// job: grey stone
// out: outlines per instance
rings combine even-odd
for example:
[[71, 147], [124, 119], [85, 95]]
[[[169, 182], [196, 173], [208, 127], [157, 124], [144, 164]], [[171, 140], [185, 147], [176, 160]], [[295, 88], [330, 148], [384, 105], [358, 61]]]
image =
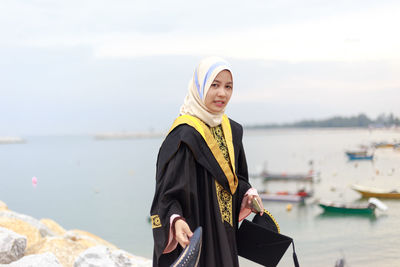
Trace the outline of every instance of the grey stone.
[[10, 267], [39, 267], [37, 266], [44, 267], [63, 267], [59, 262], [56, 257], [53, 253], [48, 252], [46, 253], [26, 256], [17, 261], [13, 262], [10, 264], [6, 265], [0, 264], [1, 267], [5, 266]]
[[31, 225], [36, 228], [37, 228], [40, 233], [42, 237], [49, 236], [54, 236], [54, 233], [45, 225], [38, 220], [30, 216], [11, 211], [6, 210], [4, 211], [0, 211], [0, 217], [4, 217], [9, 218], [18, 219], [30, 224]]
[[116, 250], [112, 252], [110, 256], [117, 265], [119, 267], [152, 267], [152, 261], [148, 259], [136, 256], [133, 255], [123, 250]]
[[12, 231], [6, 228], [0, 227], [0, 264], [7, 264], [17, 260], [23, 257], [25, 250], [27, 242], [27, 238]]
[[133, 266], [131, 260], [124, 251], [120, 250], [115, 250], [110, 254], [110, 258], [116, 263], [116, 266], [121, 267], [129, 267]]
[[104, 246], [95, 246], [86, 250], [80, 254], [77, 258], [74, 263], [74, 267], [120, 267], [114, 263], [114, 261], [110, 258], [111, 253], [110, 249]]
[[111, 251], [108, 247], [104, 246], [96, 246], [88, 249], [80, 254], [75, 261], [74, 267], [152, 267], [152, 261], [148, 259], [137, 257], [125, 251], [121, 250], [117, 250]]

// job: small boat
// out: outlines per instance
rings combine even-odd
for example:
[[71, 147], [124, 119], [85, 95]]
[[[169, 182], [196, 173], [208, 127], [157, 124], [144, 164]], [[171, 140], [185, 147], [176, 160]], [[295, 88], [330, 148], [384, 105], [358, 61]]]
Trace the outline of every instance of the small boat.
[[362, 151], [346, 151], [346, 155], [348, 156], [349, 160], [373, 160], [374, 155], [372, 154], [374, 153], [367, 154], [369, 153], [365, 150], [360, 150]]
[[338, 259], [335, 263], [335, 267], [345, 267], [346, 263], [345, 258], [342, 258]]
[[385, 142], [373, 143], [372, 145], [376, 148], [393, 148], [400, 143], [395, 141], [393, 142]]
[[304, 190], [300, 190], [296, 193], [290, 193], [286, 191], [278, 192], [274, 193], [264, 192], [260, 192], [259, 195], [262, 200], [271, 201], [293, 202], [304, 202], [306, 198], [312, 196], [312, 190], [311, 192], [307, 192]]
[[345, 213], [343, 214], [373, 214], [376, 208], [378, 208], [382, 210], [387, 210], [387, 206], [377, 199], [375, 198], [370, 198], [367, 203], [360, 204], [348, 203], [326, 202], [321, 201], [319, 202], [319, 206], [324, 209], [324, 212]]
[[308, 163], [309, 167], [309, 171], [308, 172], [300, 173], [285, 173], [287, 172], [277, 173], [269, 172], [267, 168], [266, 163], [264, 163], [264, 166], [262, 170], [256, 177], [263, 178], [264, 182], [273, 181], [299, 181], [314, 182], [314, 178], [318, 178], [319, 174], [319, 173], [314, 172], [313, 166], [314, 162], [311, 159]]
[[351, 188], [356, 191], [360, 193], [364, 198], [372, 197], [385, 198], [400, 199], [400, 191], [396, 190], [385, 190], [371, 187], [367, 187], [358, 185], [352, 185]]
[[365, 156], [367, 155], [367, 150], [359, 150], [357, 151], [346, 151], [346, 154], [349, 155]]
[[314, 180], [314, 174], [311, 170], [309, 173], [299, 174], [274, 173], [264, 172], [261, 175], [264, 179], [265, 182], [270, 181], [302, 181], [313, 182]]

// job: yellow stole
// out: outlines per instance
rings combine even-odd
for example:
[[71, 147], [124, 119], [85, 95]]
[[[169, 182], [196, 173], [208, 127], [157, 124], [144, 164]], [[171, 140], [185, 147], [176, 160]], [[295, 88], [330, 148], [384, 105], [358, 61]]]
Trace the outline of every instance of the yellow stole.
[[182, 115], [177, 118], [174, 122], [169, 132], [171, 132], [173, 129], [182, 124], [186, 124], [192, 127], [199, 132], [205, 141], [207, 145], [223, 171], [228, 181], [232, 196], [236, 191], [238, 184], [238, 179], [235, 172], [235, 160], [231, 126], [228, 118], [225, 114], [223, 116], [221, 125], [223, 130], [224, 135], [228, 150], [231, 166], [230, 168], [229, 162], [226, 161], [217, 141], [216, 141], [207, 125], [199, 119], [193, 116], [189, 115]]

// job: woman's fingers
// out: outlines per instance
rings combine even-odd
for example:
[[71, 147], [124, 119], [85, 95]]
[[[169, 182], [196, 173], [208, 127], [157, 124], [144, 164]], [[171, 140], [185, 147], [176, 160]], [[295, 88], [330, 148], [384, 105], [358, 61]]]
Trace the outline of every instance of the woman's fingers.
[[248, 206], [252, 207], [251, 206], [252, 200], [254, 196], [252, 195], [248, 195]]
[[181, 233], [177, 235], [176, 238], [178, 242], [182, 247], [183, 248], [184, 248], [190, 243], [188, 238], [186, 234], [185, 233]]
[[193, 232], [191, 231], [189, 226], [186, 224], [186, 225], [183, 230], [184, 230], [184, 232], [190, 239], [193, 235]]
[[261, 215], [264, 213], [264, 208], [263, 203], [260, 197], [258, 196], [256, 196], [258, 202], [261, 208], [260, 216]]
[[[260, 213], [260, 215], [262, 215], [264, 211], [263, 203], [261, 199], [258, 195], [249, 195], [248, 198], [248, 206], [252, 211], [252, 212], [256, 213]], [[254, 207], [252, 201], [253, 203], [253, 199], [258, 202], [258, 206], [259, 206], [261, 211], [259, 211], [256, 209]]]
[[184, 248], [190, 243], [189, 239], [193, 234], [188, 225], [184, 220], [177, 220], [175, 224], [175, 237], [179, 244]]

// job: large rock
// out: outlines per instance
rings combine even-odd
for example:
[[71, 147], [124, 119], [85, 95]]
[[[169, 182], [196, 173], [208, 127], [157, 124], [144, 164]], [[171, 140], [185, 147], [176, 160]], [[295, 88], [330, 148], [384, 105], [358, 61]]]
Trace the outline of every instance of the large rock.
[[63, 267], [59, 262], [53, 253], [45, 253], [43, 254], [42, 254], [26, 256], [17, 261], [13, 262], [10, 264], [6, 265], [0, 264], [1, 267], [5, 266], [10, 267], [59, 267]]
[[63, 266], [73, 266], [74, 263], [79, 254], [91, 247], [100, 245], [104, 245], [112, 249], [117, 249], [114, 245], [90, 233], [84, 231], [78, 230], [74, 230], [70, 231], [67, 231], [63, 236], [45, 237], [41, 239], [33, 245], [28, 247], [26, 251], [25, 255], [37, 254], [41, 253], [50, 252], [54, 254]]
[[117, 247], [111, 243], [91, 233], [81, 230], [75, 229], [73, 230], [67, 231], [64, 236], [64, 237], [69, 238], [73, 240], [86, 240], [87, 243], [90, 244], [89, 247], [93, 246], [102, 245], [106, 246], [112, 249], [117, 249]]
[[1, 211], [0, 212], [0, 217], [12, 219], [17, 219], [25, 222], [29, 224], [38, 229], [38, 230], [42, 237], [49, 236], [54, 236], [54, 233], [45, 225], [38, 220], [30, 216], [11, 211], [5, 210]]
[[2, 201], [0, 199], [0, 211], [4, 210], [8, 210], [8, 208], [6, 204]]
[[42, 239], [42, 237], [38, 229], [30, 224], [26, 222], [16, 219], [4, 217], [0, 217], [0, 227], [3, 227], [21, 235], [26, 236], [27, 240], [27, 247], [28, 247], [36, 243]]
[[21, 258], [24, 254], [27, 242], [27, 238], [12, 231], [5, 228], [0, 227], [0, 264], [7, 264], [17, 260]]
[[[133, 266], [138, 267], [148, 267], [152, 266], [152, 261], [145, 258], [135, 256], [119, 249], [114, 245], [103, 239], [91, 233], [80, 230], [75, 230], [67, 231], [51, 219], [42, 219], [41, 221], [29, 216], [10, 211], [4, 203], [0, 201], [0, 226], [26, 237], [25, 246], [25, 257], [13, 262], [9, 265], [5, 265], [0, 262], [0, 267], [4, 266], [19, 267], [33, 267], [40, 266], [47, 267], [51, 266], [58, 267], [72, 267], [75, 263], [79, 266], [106, 266], [129, 267]], [[96, 256], [100, 265], [86, 265], [89, 259], [84, 255], [89, 255], [87, 254]], [[0, 243], [11, 244], [8, 241]]]
[[130, 266], [139, 267], [152, 267], [152, 261], [146, 258], [138, 256], [135, 256], [123, 250], [116, 250], [111, 253], [111, 257], [117, 264], [117, 266], [126, 267]]
[[54, 220], [46, 218], [42, 219], [39, 221], [46, 226], [51, 232], [55, 234], [55, 235], [62, 236], [66, 233], [66, 230], [56, 222]]
[[75, 241], [65, 237], [61, 236], [57, 236], [55, 237], [47, 237], [43, 238], [38, 242], [31, 246], [26, 250], [25, 255], [38, 254], [50, 252], [55, 255], [61, 264], [65, 267], [69, 267], [73, 266], [73, 264], [77, 256], [91, 246], [94, 244], [88, 244], [84, 241], [79, 240]]
[[115, 264], [111, 258], [111, 253], [110, 249], [104, 246], [96, 246], [88, 249], [81, 253], [77, 258], [74, 263], [74, 267], [116, 267], [119, 266]]
[[117, 250], [111, 251], [108, 247], [104, 246], [96, 246], [88, 249], [81, 253], [77, 258], [74, 264], [74, 267], [152, 267], [152, 261], [150, 260], [139, 257], [136, 257], [122, 250]]

